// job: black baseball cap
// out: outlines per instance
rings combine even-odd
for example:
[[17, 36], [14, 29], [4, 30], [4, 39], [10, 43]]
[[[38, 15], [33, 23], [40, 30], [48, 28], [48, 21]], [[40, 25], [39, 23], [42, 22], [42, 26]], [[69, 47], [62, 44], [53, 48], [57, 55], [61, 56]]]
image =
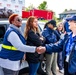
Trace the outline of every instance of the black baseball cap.
[[48, 24], [52, 24], [55, 28], [56, 26], [56, 21], [55, 20], [51, 20], [46, 23]]

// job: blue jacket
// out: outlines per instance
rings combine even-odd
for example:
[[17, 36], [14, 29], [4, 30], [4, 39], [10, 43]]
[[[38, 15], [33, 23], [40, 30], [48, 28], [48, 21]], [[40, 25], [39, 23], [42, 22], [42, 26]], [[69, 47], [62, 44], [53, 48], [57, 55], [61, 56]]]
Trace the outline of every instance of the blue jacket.
[[[63, 58], [65, 58], [66, 52], [66, 45], [69, 39], [69, 35], [67, 34], [66, 33], [64, 40], [60, 39], [62, 40], [58, 40], [60, 41], [55, 44], [46, 44], [46, 52], [50, 53], [55, 52], [61, 52], [59, 51], [63, 50]], [[75, 73], [76, 71], [76, 35], [73, 41], [73, 44], [72, 44], [70, 49], [72, 50], [71, 55], [70, 53], [69, 64], [68, 69], [69, 73]]]
[[42, 34], [45, 38], [46, 40], [45, 44], [46, 42], [46, 44], [53, 43], [57, 42], [58, 41], [57, 36], [57, 35], [54, 30], [49, 29], [51, 28], [46, 27], [43, 31]]
[[67, 21], [64, 22], [64, 27], [66, 32], [71, 32], [70, 28], [69, 30], [69, 25]]
[[[7, 59], [14, 61], [21, 60], [23, 58], [24, 52], [23, 52], [16, 50], [9, 50], [5, 48], [2, 47], [2, 50], [0, 52], [0, 58]], [[24, 38], [17, 30], [12, 27], [10, 27], [10, 28], [5, 34], [3, 42], [3, 45], [12, 46], [13, 46], [7, 39], [8, 36], [13, 30], [16, 34], [17, 32], [17, 34], [21, 40], [24, 45], [26, 42]], [[15, 40], [16, 40], [16, 39], [15, 38]]]

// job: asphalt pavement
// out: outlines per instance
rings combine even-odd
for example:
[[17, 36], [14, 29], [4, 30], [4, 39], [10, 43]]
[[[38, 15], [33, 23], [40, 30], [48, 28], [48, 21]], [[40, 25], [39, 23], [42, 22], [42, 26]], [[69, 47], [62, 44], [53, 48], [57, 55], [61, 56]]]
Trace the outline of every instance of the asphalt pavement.
[[[65, 75], [61, 73], [60, 74], [58, 67], [58, 65], [56, 69], [57, 69], [57, 75]], [[22, 74], [25, 75], [30, 75], [28, 73], [26, 74]], [[37, 75], [39, 75], [38, 73]]]
[[[57, 75], [65, 75], [61, 73], [60, 73], [57, 69]], [[28, 74], [22, 74], [25, 75], [30, 75]]]
[[57, 75], [65, 75], [63, 74], [58, 71], [57, 70]]

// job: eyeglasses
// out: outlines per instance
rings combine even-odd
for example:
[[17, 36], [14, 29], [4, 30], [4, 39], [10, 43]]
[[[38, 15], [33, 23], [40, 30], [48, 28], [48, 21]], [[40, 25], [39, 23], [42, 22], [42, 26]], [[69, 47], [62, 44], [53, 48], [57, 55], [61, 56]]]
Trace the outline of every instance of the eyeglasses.
[[22, 22], [22, 19], [18, 18], [17, 20], [18, 22]]

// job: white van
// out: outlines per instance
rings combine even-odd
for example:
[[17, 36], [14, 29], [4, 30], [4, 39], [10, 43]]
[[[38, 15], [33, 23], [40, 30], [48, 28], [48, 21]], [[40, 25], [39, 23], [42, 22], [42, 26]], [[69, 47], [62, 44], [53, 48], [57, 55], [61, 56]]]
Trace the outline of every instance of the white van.
[[[3, 21], [0, 21], [0, 51], [1, 49], [1, 45], [3, 41], [4, 35], [6, 31], [9, 26], [9, 22], [5, 20], [1, 20]], [[28, 61], [23, 61], [25, 62], [22, 62], [19, 73], [19, 75], [21, 75], [25, 73], [28, 73], [29, 71], [29, 66], [27, 62]], [[41, 63], [40, 68], [39, 66], [38, 74], [42, 75], [46, 75], [46, 70], [45, 69], [46, 66], [45, 63], [44, 59]], [[43, 22], [38, 22], [38, 25], [41, 32], [43, 29], [43, 27], [45, 23]], [[26, 23], [26, 21], [22, 21], [22, 24], [21, 29], [24, 34], [24, 30]], [[1, 74], [0, 75], [4, 75], [3, 74], [1, 67], [0, 68], [0, 72]]]

